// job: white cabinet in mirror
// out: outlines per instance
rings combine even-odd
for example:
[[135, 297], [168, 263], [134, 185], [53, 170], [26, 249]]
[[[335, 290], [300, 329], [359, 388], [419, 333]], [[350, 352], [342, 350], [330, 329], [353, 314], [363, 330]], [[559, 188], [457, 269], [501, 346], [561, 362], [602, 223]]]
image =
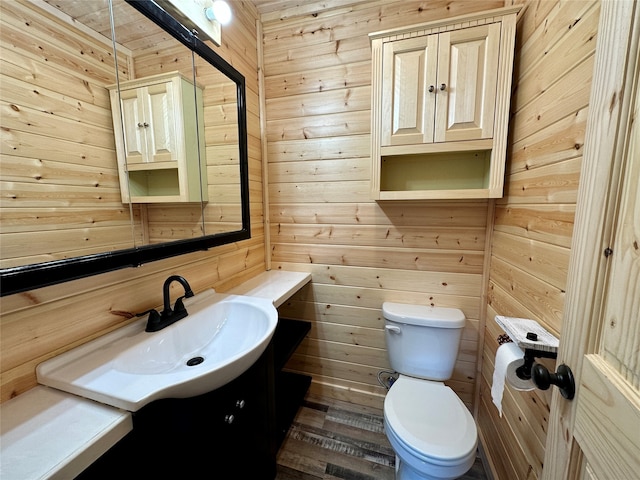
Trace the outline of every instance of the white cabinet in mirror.
[[114, 125], [122, 202], [129, 203], [196, 202], [207, 201], [207, 186], [205, 176], [200, 173], [207, 170], [204, 143], [204, 111], [202, 89], [194, 85], [177, 71], [123, 82], [118, 85], [109, 86]]

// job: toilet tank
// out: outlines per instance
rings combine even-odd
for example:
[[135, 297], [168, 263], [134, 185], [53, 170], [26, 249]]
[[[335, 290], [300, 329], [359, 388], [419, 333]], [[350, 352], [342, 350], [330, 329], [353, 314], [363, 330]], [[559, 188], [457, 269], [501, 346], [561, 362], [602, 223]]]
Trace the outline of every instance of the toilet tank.
[[432, 380], [445, 380], [451, 377], [458, 353], [462, 332], [465, 322], [465, 315], [460, 309], [384, 302], [382, 306], [382, 310], [385, 321], [385, 338], [391, 367], [397, 372], [405, 375]]

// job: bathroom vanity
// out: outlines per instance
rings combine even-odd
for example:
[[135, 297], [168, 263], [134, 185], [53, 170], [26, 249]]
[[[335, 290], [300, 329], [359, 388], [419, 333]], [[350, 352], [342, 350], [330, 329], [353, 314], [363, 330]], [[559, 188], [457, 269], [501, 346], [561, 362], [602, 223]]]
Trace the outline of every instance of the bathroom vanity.
[[[205, 470], [208, 478], [273, 478], [275, 474], [275, 455], [310, 384], [311, 377], [281, 371], [283, 366], [309, 330], [311, 324], [302, 321], [279, 319], [276, 329], [264, 351], [250, 368], [233, 380], [211, 391], [181, 399], [169, 398], [157, 399], [135, 409], [105, 405], [101, 402], [85, 398], [76, 392], [63, 391], [41, 385], [3, 404], [0, 476], [10, 478], [102, 478], [199, 478]], [[271, 271], [265, 272], [226, 293], [268, 299], [268, 304], [278, 307], [312, 279], [309, 273]]]
[[[311, 377], [283, 371], [284, 365], [311, 328], [309, 322], [279, 318], [273, 337], [260, 357], [248, 370], [227, 384], [203, 394], [186, 398], [162, 398], [147, 404], [132, 414], [133, 430], [78, 477], [82, 480], [91, 479], [108, 479], [129, 476], [137, 478], [198, 478], [206, 471], [209, 478], [231, 478], [274, 479], [276, 472], [276, 454], [311, 382]], [[271, 299], [276, 307], [281, 304], [311, 278], [305, 274], [290, 274], [286, 272], [267, 272], [227, 293]]]
[[170, 398], [157, 400], [132, 413], [133, 430], [123, 439], [80, 475], [79, 479], [107, 479], [127, 477], [144, 478], [197, 478], [207, 471], [207, 477], [225, 479], [231, 478], [274, 479], [276, 472], [276, 453], [311, 382], [311, 377], [282, 371], [282, 367], [310, 329], [310, 323], [280, 318], [271, 343], [256, 363], [246, 372], [221, 388], [195, 397], [180, 399]]
[[136, 478], [198, 478], [205, 471], [210, 478], [236, 478], [273, 479], [276, 472], [276, 453], [311, 382], [311, 377], [282, 371], [282, 367], [310, 329], [310, 323], [296, 320], [279, 319], [275, 334], [269, 345], [258, 361], [246, 372], [228, 384], [211, 392], [195, 397], [179, 399], [169, 398], [154, 401], [133, 414], [133, 430], [82, 474], [78, 479], [112, 479], [132, 476]]

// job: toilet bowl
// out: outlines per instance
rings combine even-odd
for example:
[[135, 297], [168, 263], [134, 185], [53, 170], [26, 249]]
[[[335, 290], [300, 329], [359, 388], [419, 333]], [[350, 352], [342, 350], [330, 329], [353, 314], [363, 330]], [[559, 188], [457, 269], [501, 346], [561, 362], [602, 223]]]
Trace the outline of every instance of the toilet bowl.
[[473, 418], [467, 408], [453, 391], [443, 383], [418, 379], [401, 375], [388, 392], [384, 404], [384, 423], [387, 436], [396, 454], [396, 479], [401, 480], [440, 479], [455, 479], [465, 474], [472, 466], [476, 458], [477, 438], [477, 429]]
[[465, 319], [463, 312], [458, 309], [412, 305], [384, 302], [382, 308], [385, 324], [385, 336], [391, 367], [400, 375], [387, 392], [384, 404], [384, 424], [386, 434], [396, 454], [396, 480], [445, 479], [455, 479], [465, 474], [475, 462], [477, 443], [477, 430], [474, 419], [467, 408], [454, 391], [441, 382], [450, 378], [454, 369]]

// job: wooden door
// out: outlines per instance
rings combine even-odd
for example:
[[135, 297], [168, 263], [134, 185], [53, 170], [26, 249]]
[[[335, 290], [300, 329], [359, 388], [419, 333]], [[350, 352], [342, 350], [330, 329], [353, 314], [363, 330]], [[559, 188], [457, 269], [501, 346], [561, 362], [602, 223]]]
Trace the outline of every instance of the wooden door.
[[125, 157], [127, 164], [139, 164], [145, 162], [147, 155], [146, 132], [144, 126], [144, 111], [138, 89], [122, 90], [120, 96], [122, 111], [123, 130]]
[[382, 110], [381, 146], [399, 145], [413, 145], [433, 142], [435, 97], [435, 87], [437, 63], [437, 35], [429, 35], [384, 43], [383, 47]]
[[177, 143], [176, 120], [182, 114], [174, 100], [174, 83], [170, 81], [143, 88], [144, 101], [146, 124], [146, 134], [147, 150], [149, 157], [147, 161], [151, 162], [172, 161], [177, 161]]
[[496, 97], [496, 88], [500, 42], [500, 23], [496, 23], [446, 32], [439, 35], [435, 129], [435, 142], [489, 139], [493, 137], [494, 116]]
[[[603, 313], [599, 322], [601, 326], [601, 338], [596, 353], [586, 355], [580, 378], [580, 395], [577, 401], [574, 435], [584, 453], [591, 478], [605, 479], [609, 478], [624, 479], [640, 478], [640, 202], [640, 122], [635, 122], [632, 127], [629, 148], [624, 154], [626, 158], [621, 196], [611, 257], [611, 267], [604, 290]], [[636, 85], [635, 104], [635, 118], [640, 118], [640, 95]]]
[[553, 396], [543, 475], [543, 479], [637, 479], [640, 475], [640, 147], [640, 57], [638, 45], [640, 38], [640, 6], [632, 0], [607, 0], [602, 2], [590, 112], [583, 163], [560, 351], [562, 361], [574, 369], [578, 385], [575, 399], [569, 403], [554, 392]]

